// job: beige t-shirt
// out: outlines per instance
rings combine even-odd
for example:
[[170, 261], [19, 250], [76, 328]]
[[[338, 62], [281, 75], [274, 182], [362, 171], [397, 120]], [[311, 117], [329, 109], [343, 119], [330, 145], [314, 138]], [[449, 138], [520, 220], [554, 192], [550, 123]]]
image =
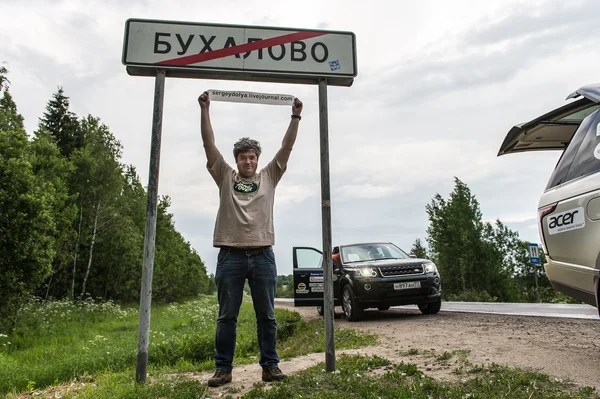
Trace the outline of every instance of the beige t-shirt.
[[286, 169], [286, 165], [281, 165], [274, 159], [250, 179], [242, 178], [237, 171], [227, 164], [221, 154], [220, 154], [212, 167], [206, 166], [219, 188], [220, 203], [215, 225], [213, 241], [213, 246], [256, 247], [274, 245], [273, 207], [274, 203], [275, 189]]

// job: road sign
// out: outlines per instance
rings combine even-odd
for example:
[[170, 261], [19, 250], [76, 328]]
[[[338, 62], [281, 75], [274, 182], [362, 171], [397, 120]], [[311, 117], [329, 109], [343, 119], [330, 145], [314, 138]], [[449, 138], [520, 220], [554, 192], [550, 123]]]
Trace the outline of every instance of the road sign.
[[[314, 84], [318, 84], [321, 169], [321, 193], [323, 256], [327, 261], [323, 262], [325, 345], [326, 372], [335, 372], [334, 312], [332, 258], [328, 115], [327, 85], [351, 86], [357, 74], [356, 47], [355, 35], [349, 32], [212, 24], [134, 19], [126, 20], [122, 62], [131, 76], [155, 76], [153, 120], [142, 277], [136, 370], [136, 382], [146, 383], [155, 246], [164, 89], [166, 77], [174, 77]], [[238, 96], [247, 95], [248, 101], [266, 100], [280, 102], [289, 100], [288, 95], [270, 95], [264, 99], [260, 93], [236, 92]], [[220, 96], [234, 95], [229, 92], [219, 92]]]
[[533, 243], [529, 243], [528, 246], [529, 255], [531, 264], [535, 264], [537, 265], [541, 264], [541, 262], [539, 248], [538, 244]]
[[316, 84], [320, 78], [327, 78], [328, 85], [351, 86], [357, 74], [356, 41], [354, 33], [350, 32], [216, 24], [138, 19], [130, 19], [126, 21], [122, 61], [130, 75], [143, 76], [156, 76], [156, 70], [165, 69], [168, 77], [177, 77]]

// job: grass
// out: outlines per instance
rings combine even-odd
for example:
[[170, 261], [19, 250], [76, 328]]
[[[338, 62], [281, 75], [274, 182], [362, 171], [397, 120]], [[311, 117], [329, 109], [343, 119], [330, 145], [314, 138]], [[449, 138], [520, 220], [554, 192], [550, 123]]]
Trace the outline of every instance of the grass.
[[[364, 398], [427, 399], [431, 398], [462, 399], [469, 398], [560, 399], [564, 398], [595, 399], [599, 398], [592, 388], [588, 387], [577, 390], [567, 383], [555, 380], [538, 373], [494, 365], [473, 370], [469, 378], [453, 384], [438, 382], [420, 372], [414, 364], [401, 363], [393, 365], [381, 357], [341, 356], [337, 362], [338, 373], [325, 373], [323, 363], [290, 378], [284, 383], [279, 383], [269, 389], [261, 383], [244, 396], [245, 399], [260, 399], [309, 398], [319, 399], [348, 398]], [[384, 373], [373, 373], [378, 367]]]
[[[75, 304], [67, 302], [31, 303], [17, 329], [10, 333], [0, 334], [0, 395], [8, 398], [29, 397], [96, 399], [169, 399], [207, 398], [216, 395], [185, 371], [213, 370], [213, 361], [216, 302], [213, 297], [203, 297], [185, 303], [157, 306], [153, 308], [148, 381], [144, 386], [134, 383], [137, 337], [137, 308], [122, 308], [113, 303], [93, 303]], [[323, 363], [291, 376], [286, 381], [267, 385], [258, 382], [242, 398], [249, 399], [328, 398], [390, 398], [443, 399], [490, 398], [549, 399], [553, 398], [600, 399], [593, 387], [579, 388], [539, 373], [496, 365], [473, 365], [467, 360], [468, 352], [460, 350], [438, 354], [413, 348], [404, 354], [425, 356], [445, 361], [457, 357], [453, 382], [439, 382], [423, 374], [415, 364], [401, 362], [396, 364], [377, 356], [341, 355], [336, 359], [337, 372], [327, 374]], [[277, 309], [279, 336], [278, 348], [279, 354], [282, 359], [325, 350], [322, 320], [302, 322], [297, 313]], [[238, 343], [235, 361], [237, 365], [257, 361], [258, 351], [256, 344], [254, 314], [251, 304], [244, 303], [240, 314], [238, 328]], [[377, 344], [377, 336], [357, 334], [354, 330], [335, 328], [336, 348], [341, 350]], [[223, 394], [217, 393], [216, 397], [227, 397], [237, 391], [232, 387]]]
[[[290, 377], [284, 382], [270, 384], [256, 383], [252, 390], [243, 395], [241, 399], [287, 399], [292, 398], [335, 399], [340, 398], [363, 399], [485, 399], [500, 398], [523, 399], [599, 399], [598, 395], [589, 387], [578, 389], [569, 384], [538, 373], [500, 366], [495, 364], [470, 369], [465, 378], [455, 383], [441, 383], [423, 374], [414, 364], [406, 363], [394, 364], [378, 356], [342, 355], [337, 360], [337, 370], [333, 373], [326, 373], [324, 362]], [[170, 378], [163, 374], [152, 375], [150, 384], [143, 386], [133, 384], [130, 375], [123, 373], [114, 373], [100, 376], [94, 383], [81, 384], [75, 390], [63, 389], [60, 397], [67, 399], [109, 399], [126, 398], [161, 399], [172, 398], [183, 399], [221, 397], [227, 398], [232, 396], [209, 391], [205, 384], [181, 377]], [[230, 395], [235, 390], [229, 390]]]
[[[131, 381], [135, 375], [137, 343], [138, 307], [125, 308], [111, 302], [96, 303], [92, 301], [81, 303], [61, 301], [45, 303], [33, 300], [24, 310], [16, 329], [10, 333], [0, 334], [0, 395], [36, 390], [70, 381], [78, 383], [101, 376], [100, 380], [119, 384], [123, 379]], [[152, 310], [148, 370], [153, 374], [209, 370], [213, 369], [214, 340], [218, 307], [214, 297], [203, 297], [180, 304], [154, 305]], [[276, 309], [278, 328], [278, 352], [282, 359], [304, 354], [324, 351], [323, 325], [317, 321], [305, 323], [296, 312]], [[235, 365], [256, 362], [259, 354], [257, 341], [254, 311], [251, 304], [243, 303], [238, 320]], [[337, 348], [354, 348], [373, 344], [376, 340], [375, 336], [356, 334], [354, 330], [337, 328], [335, 333]], [[188, 382], [178, 381], [173, 383], [187, 386]]]

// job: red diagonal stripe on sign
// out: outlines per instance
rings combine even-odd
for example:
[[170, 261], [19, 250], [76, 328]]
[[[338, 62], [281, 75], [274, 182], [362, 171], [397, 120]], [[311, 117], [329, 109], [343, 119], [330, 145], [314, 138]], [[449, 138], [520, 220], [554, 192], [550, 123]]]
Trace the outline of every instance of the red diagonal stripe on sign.
[[303, 31], [261, 40], [254, 42], [225, 48], [208, 52], [166, 60], [155, 63], [155, 65], [169, 65], [186, 66], [192, 64], [252, 51], [280, 45], [296, 41], [305, 40], [327, 34], [324, 32]]

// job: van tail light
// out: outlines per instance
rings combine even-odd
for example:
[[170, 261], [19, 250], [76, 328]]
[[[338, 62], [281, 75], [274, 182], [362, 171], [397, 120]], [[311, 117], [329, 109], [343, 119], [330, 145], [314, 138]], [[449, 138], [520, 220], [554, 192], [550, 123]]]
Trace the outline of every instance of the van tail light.
[[549, 255], [548, 249], [547, 249], [544, 237], [543, 226], [543, 220], [545, 216], [555, 211], [557, 204], [557, 203], [553, 204], [545, 207], [538, 210], [538, 227], [541, 244], [545, 254]]

